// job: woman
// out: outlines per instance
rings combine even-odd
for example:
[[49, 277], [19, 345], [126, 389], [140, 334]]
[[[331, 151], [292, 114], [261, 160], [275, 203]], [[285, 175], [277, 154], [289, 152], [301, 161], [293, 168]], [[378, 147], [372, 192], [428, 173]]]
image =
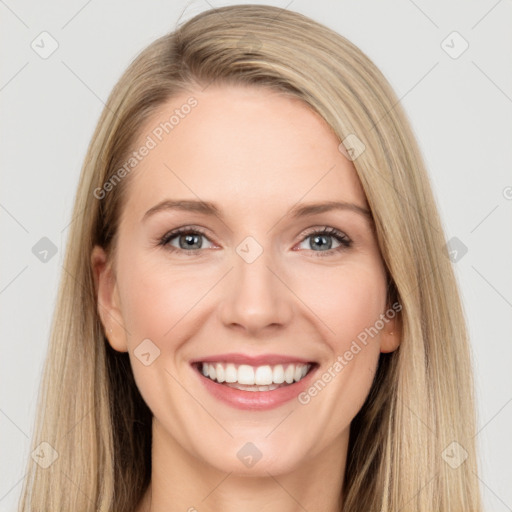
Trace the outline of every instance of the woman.
[[469, 349], [459, 299], [440, 224], [421, 156], [406, 118], [389, 84], [368, 58], [345, 38], [297, 13], [266, 6], [230, 6], [202, 13], [151, 45], [132, 63], [111, 94], [92, 140], [82, 172], [44, 377], [34, 450], [22, 498], [20, 510], [162, 511], [195, 510], [444, 511], [480, 511], [474, 441], [475, 429]]

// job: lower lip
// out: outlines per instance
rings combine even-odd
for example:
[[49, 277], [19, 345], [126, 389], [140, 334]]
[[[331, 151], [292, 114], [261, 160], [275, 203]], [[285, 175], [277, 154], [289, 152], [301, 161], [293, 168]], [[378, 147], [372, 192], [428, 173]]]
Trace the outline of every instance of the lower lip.
[[269, 391], [244, 391], [221, 384], [206, 377], [194, 366], [193, 369], [207, 390], [217, 399], [235, 408], [246, 410], [269, 410], [280, 406], [294, 399], [308, 387], [314, 373], [316, 372], [317, 366], [315, 365], [304, 378], [299, 381], [292, 384]]

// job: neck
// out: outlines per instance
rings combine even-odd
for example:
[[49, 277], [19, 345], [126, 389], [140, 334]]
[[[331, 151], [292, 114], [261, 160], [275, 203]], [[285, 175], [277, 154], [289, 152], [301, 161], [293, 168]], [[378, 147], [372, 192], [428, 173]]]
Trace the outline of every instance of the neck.
[[193, 456], [171, 438], [158, 422], [153, 419], [152, 466], [151, 483], [135, 512], [212, 512], [220, 510], [224, 512], [237, 512], [241, 510], [248, 512], [296, 512], [306, 510], [321, 510], [325, 512], [340, 512], [342, 488], [348, 442], [348, 432], [339, 437], [334, 444], [314, 457], [306, 460], [298, 467], [286, 473], [273, 475], [267, 472], [262, 476], [244, 476], [222, 471]]

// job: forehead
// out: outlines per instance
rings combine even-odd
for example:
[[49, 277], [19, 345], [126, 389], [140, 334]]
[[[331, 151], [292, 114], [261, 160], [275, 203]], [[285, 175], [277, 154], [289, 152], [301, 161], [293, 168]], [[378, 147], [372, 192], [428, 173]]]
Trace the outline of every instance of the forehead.
[[352, 163], [338, 150], [339, 140], [324, 120], [301, 101], [263, 87], [245, 86], [212, 86], [204, 90], [181, 93], [163, 104], [142, 129], [135, 146], [135, 150], [146, 145], [151, 147], [140, 160], [130, 179], [127, 201], [150, 207], [155, 203], [169, 197], [209, 200], [248, 209], [261, 210], [261, 205], [282, 204], [285, 208], [299, 201], [330, 200], [344, 200], [366, 205], [365, 196]]

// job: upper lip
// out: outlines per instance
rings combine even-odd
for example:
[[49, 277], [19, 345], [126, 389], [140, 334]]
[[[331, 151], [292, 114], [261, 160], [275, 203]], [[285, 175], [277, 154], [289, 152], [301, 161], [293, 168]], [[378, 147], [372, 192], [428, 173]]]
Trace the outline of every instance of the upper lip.
[[203, 362], [213, 363], [216, 362], [221, 362], [237, 364], [243, 364], [255, 367], [259, 366], [284, 364], [301, 363], [305, 364], [313, 362], [312, 360], [299, 357], [275, 354], [249, 355], [238, 353], [229, 353], [225, 354], [217, 354], [210, 356], [206, 356], [201, 358], [197, 358], [191, 361], [191, 364], [195, 364]]

